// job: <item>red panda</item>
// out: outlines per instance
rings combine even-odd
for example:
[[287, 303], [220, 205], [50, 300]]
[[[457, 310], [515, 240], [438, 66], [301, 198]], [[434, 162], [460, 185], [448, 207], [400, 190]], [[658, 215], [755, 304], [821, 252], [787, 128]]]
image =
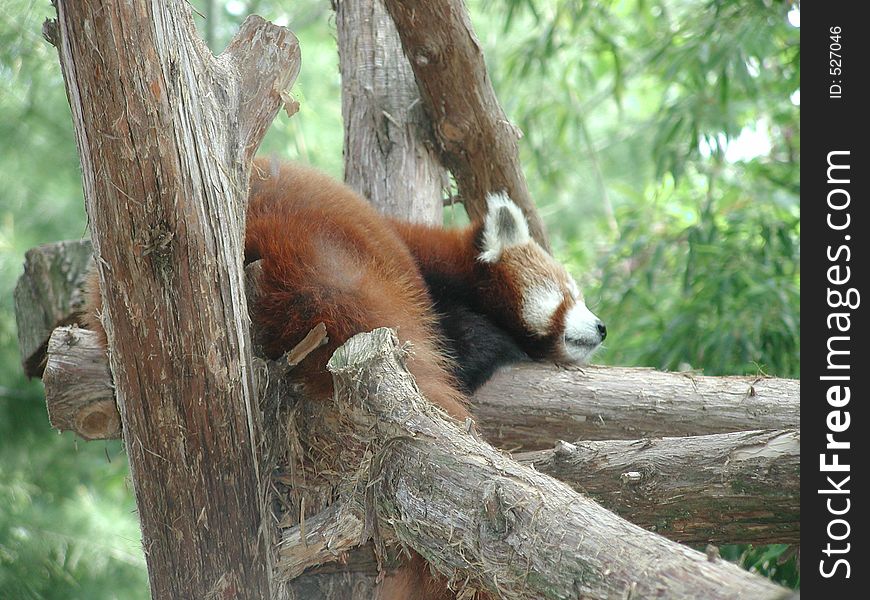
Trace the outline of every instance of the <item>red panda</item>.
[[[310, 397], [328, 400], [332, 395], [332, 379], [324, 366], [335, 349], [355, 334], [384, 326], [396, 328], [400, 341], [412, 343], [413, 352], [407, 364], [423, 395], [459, 421], [468, 416], [465, 397], [483, 384], [501, 364], [530, 358], [582, 363], [598, 348], [607, 333], [603, 324], [584, 304], [577, 285], [564, 269], [530, 237], [527, 223], [519, 208], [504, 194], [489, 195], [486, 219], [465, 229], [449, 230], [385, 219], [361, 197], [341, 183], [311, 168], [258, 159], [252, 171], [245, 241], [245, 262], [261, 261], [262, 269], [251, 317], [267, 356], [277, 358], [300, 342], [321, 321], [327, 327], [328, 343], [311, 353], [294, 370]], [[378, 596], [383, 600], [446, 600], [455, 597], [444, 582], [432, 577], [424, 560], [416, 555], [407, 566], [384, 579]], [[90, 303], [85, 315], [86, 326], [99, 330], [99, 288], [92, 276]]]

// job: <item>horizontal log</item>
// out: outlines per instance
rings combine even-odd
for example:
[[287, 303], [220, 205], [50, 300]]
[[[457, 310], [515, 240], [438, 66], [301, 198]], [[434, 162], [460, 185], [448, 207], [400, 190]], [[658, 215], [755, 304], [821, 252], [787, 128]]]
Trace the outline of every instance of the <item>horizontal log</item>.
[[47, 355], [51, 358], [47, 362], [43, 376], [49, 420], [52, 427], [61, 431], [71, 430], [87, 440], [120, 438], [121, 434], [121, 420], [117, 407], [105, 348], [96, 333], [73, 326], [65, 326], [55, 329], [48, 343]]
[[514, 459], [562, 481], [634, 523], [678, 541], [699, 544], [753, 543], [800, 543], [800, 433], [795, 430], [772, 431], [754, 431], [687, 437], [636, 440], [561, 442], [554, 449], [513, 455]]
[[548, 450], [559, 440], [597, 440], [700, 435], [751, 430], [800, 428], [800, 381], [767, 377], [715, 377], [684, 373], [671, 373], [642, 368], [586, 366], [581, 369], [524, 362], [502, 370], [473, 397], [473, 411], [486, 438], [499, 447], [514, 451]]
[[[578, 370], [533, 363], [512, 366], [499, 373], [472, 398], [472, 407], [485, 438], [496, 445], [511, 451], [549, 449], [560, 440], [685, 436], [762, 429], [796, 429], [799, 425], [799, 381], [773, 378], [711, 377], [659, 372], [651, 369], [612, 367], [588, 367]], [[49, 393], [46, 401], [59, 417], [60, 428], [75, 430], [75, 419], [59, 416], [66, 412], [77, 412], [98, 398], [91, 391], [111, 389], [108, 373], [104, 353], [95, 351], [96, 337], [89, 331], [66, 327], [57, 340], [74, 339], [53, 359], [56, 376], [69, 372], [62, 402]]]
[[[472, 398], [473, 411], [485, 437], [499, 447], [516, 452], [549, 449], [559, 440], [597, 440], [700, 435], [762, 429], [790, 429], [799, 427], [800, 381], [765, 377], [714, 377], [683, 373], [667, 373], [641, 368], [605, 367], [563, 368], [539, 362], [510, 366], [502, 370]], [[73, 322], [82, 302], [81, 285], [90, 260], [89, 241], [49, 244], [30, 251], [16, 289], [16, 315], [19, 327], [19, 341], [26, 369], [31, 376], [41, 375], [46, 344], [54, 327]], [[257, 264], [246, 267], [249, 299], [255, 295]], [[256, 352], [257, 335], [253, 332]]]
[[337, 502], [298, 526], [284, 530], [277, 551], [279, 566], [278, 572], [283, 578], [292, 579], [302, 574], [306, 569], [337, 560], [350, 550], [359, 545], [364, 529], [364, 517], [360, 509], [343, 502]]
[[[770, 446], [781, 454], [764, 453], [754, 459], [737, 461], [734, 457], [744, 456], [743, 449], [759, 446], [769, 433], [748, 432], [695, 437], [575, 443], [573, 453], [564, 453], [569, 444], [560, 444], [561, 453], [550, 451], [519, 454], [518, 459], [567, 482], [632, 521], [676, 540], [691, 542], [794, 542], [799, 534], [799, 435], [793, 431], [785, 438], [795, 443]], [[72, 430], [86, 439], [106, 439], [120, 436], [120, 421], [115, 404], [105, 354], [95, 333], [74, 327], [61, 327], [52, 336], [45, 375], [46, 401], [52, 426], [60, 430]], [[515, 423], [507, 423], [504, 415], [499, 416], [505, 426], [528, 432], [523, 420], [531, 420], [536, 413], [512, 412]], [[578, 377], [609, 378], [610, 368], [594, 368], [582, 373], [576, 371], [558, 372], [563, 381], [565, 372]], [[554, 421], [555, 432], [536, 431], [535, 444], [561, 432], [577, 433]], [[632, 371], [655, 378], [659, 373], [643, 369], [617, 369], [620, 374]], [[640, 473], [640, 480], [623, 480], [626, 473]], [[630, 414], [632, 408], [630, 395], [622, 403]], [[685, 379], [682, 375], [665, 374], [664, 382], [672, 378]], [[481, 429], [490, 434], [494, 431], [483, 421]], [[660, 408], [674, 408], [677, 404], [663, 402]], [[665, 423], [679, 422], [662, 413]], [[538, 365], [545, 380], [549, 371]], [[576, 404], [584, 407], [581, 397]], [[772, 380], [788, 384], [788, 380]]]
[[381, 329], [356, 336], [338, 350], [328, 365], [335, 379], [337, 408], [349, 421], [347, 446], [361, 445], [367, 449], [369, 460], [354, 472], [365, 494], [370, 533], [386, 532], [419, 553], [456, 587], [485, 589], [503, 599], [651, 597], [684, 598], [786, 598], [790, 592], [734, 565], [700, 553], [631, 524], [553, 478], [515, 462], [451, 421], [423, 398], [404, 366], [404, 356], [393, 331]]

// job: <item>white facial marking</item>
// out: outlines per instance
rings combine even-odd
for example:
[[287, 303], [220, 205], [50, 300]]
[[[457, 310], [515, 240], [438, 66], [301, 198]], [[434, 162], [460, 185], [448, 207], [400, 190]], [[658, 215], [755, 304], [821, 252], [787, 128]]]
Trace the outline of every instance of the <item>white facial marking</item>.
[[561, 290], [555, 285], [543, 284], [529, 288], [524, 291], [522, 310], [522, 318], [529, 329], [535, 333], [543, 336], [548, 334], [551, 330], [551, 324], [553, 316], [564, 300]]
[[565, 315], [565, 351], [570, 359], [580, 362], [585, 361], [595, 351], [602, 341], [598, 328], [600, 322], [597, 316], [592, 313], [582, 301], [578, 301]]
[[484, 220], [482, 251], [478, 257], [480, 261], [490, 263], [497, 262], [506, 248], [526, 244], [531, 240], [526, 219], [521, 210], [503, 191], [498, 193], [492, 193], [487, 196], [487, 213]]

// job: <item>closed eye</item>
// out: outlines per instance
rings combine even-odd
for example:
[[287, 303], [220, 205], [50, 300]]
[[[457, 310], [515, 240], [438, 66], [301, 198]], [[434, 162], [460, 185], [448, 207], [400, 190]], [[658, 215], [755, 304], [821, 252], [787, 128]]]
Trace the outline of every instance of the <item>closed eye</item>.
[[536, 334], [545, 335], [550, 331], [552, 318], [564, 300], [562, 292], [557, 286], [550, 284], [543, 284], [526, 290], [523, 297], [522, 318], [528, 328]]

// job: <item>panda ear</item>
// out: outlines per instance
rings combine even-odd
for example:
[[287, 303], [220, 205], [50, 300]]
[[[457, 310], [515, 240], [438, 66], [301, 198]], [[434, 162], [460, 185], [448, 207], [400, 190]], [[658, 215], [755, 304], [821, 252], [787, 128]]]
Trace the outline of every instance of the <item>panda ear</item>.
[[508, 248], [527, 244], [530, 240], [528, 224], [521, 210], [504, 192], [487, 195], [487, 212], [484, 221], [480, 252], [478, 259], [483, 262], [494, 263], [498, 261], [503, 251]]

